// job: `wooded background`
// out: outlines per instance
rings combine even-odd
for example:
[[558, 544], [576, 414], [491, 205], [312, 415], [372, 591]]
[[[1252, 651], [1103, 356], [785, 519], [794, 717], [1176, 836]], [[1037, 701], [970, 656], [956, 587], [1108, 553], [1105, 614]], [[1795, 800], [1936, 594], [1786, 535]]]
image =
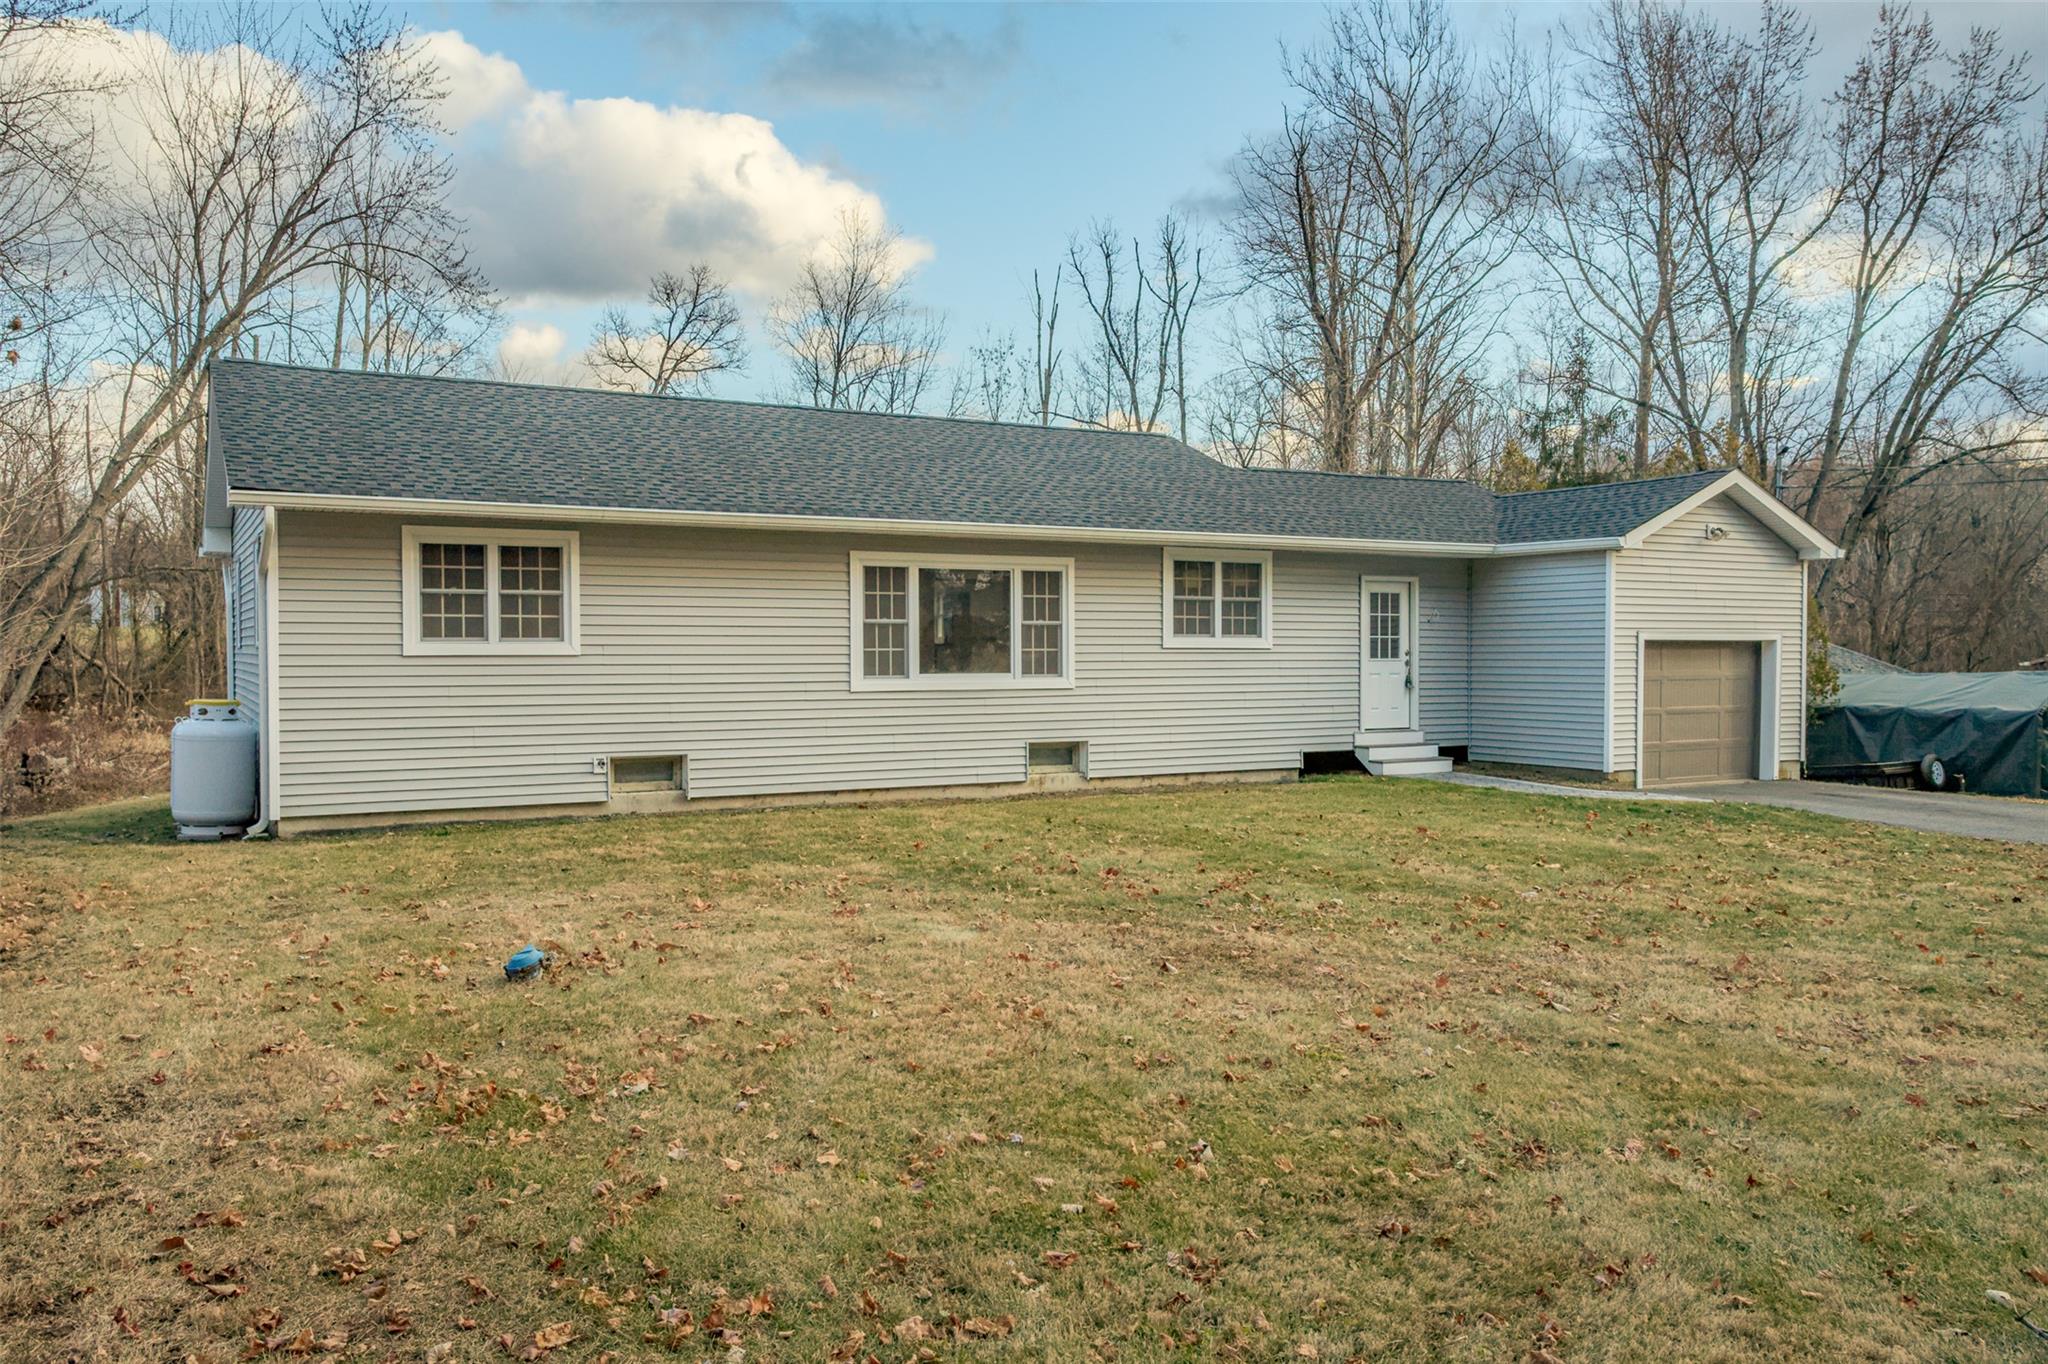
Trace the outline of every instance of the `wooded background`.
[[[1606, 0], [1549, 32], [1477, 42], [1433, 0], [1373, 0], [1333, 11], [1317, 44], [1284, 57], [1293, 100], [1275, 126], [1250, 131], [1233, 162], [1230, 207], [1198, 219], [1171, 209], [1140, 232], [1091, 221], [1032, 263], [1014, 327], [951, 342], [891, 229], [850, 214], [759, 314], [701, 261], [652, 261], [645, 304], [605, 314], [580, 361], [588, 382], [680, 398], [758, 363], [782, 400], [825, 406], [1169, 431], [1232, 463], [1477, 480], [1510, 491], [1728, 466], [1744, 469], [1845, 546], [1848, 557], [1815, 573], [1818, 612], [1835, 640], [1918, 669], [2007, 669], [2048, 650], [2048, 141], [2036, 60], [1990, 29], [1946, 47], [1917, 10], [1885, 9], [1838, 86], [1813, 88], [1814, 33], [1795, 6], [1713, 11]], [[125, 18], [70, 0], [6, 0], [0, 31], [0, 449], [0, 808], [35, 788], [147, 785], [161, 769], [161, 722], [180, 699], [224, 686], [220, 570], [199, 559], [206, 363], [220, 353], [337, 367], [502, 376], [499, 298], [470, 261], [437, 109], [445, 84], [415, 36], [377, 8], [169, 10], [149, 43], [113, 46]]]

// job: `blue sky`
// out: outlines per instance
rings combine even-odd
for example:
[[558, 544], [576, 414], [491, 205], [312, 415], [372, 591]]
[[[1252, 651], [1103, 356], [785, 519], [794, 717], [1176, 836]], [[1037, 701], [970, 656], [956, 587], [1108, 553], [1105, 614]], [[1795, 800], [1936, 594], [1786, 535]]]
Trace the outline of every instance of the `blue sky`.
[[[1274, 126], [1287, 99], [1280, 48], [1312, 41], [1323, 19], [1319, 4], [901, 5], [622, 5], [454, 4], [429, 0], [399, 7], [420, 31], [460, 35], [457, 96], [492, 113], [463, 121], [452, 146], [482, 260], [508, 295], [513, 333], [506, 352], [534, 377], [573, 377], [549, 366], [580, 348], [597, 309], [648, 273], [707, 255], [752, 286], [750, 314], [839, 204], [855, 199], [930, 250], [919, 271], [919, 298], [945, 313], [956, 353], [986, 328], [1022, 327], [1029, 271], [1060, 260], [1068, 234], [1103, 216], [1140, 231], [1171, 206], [1214, 221], [1227, 193], [1227, 161], [1249, 133]], [[1997, 23], [2039, 53], [2048, 48], [2048, 4], [1946, 3], [1935, 14], [1945, 35], [1960, 36], [1971, 22]], [[1839, 0], [1810, 8], [1824, 44], [1816, 81], [1844, 70], [1876, 6]], [[1575, 4], [1464, 4], [1455, 14], [1474, 34], [1497, 35], [1508, 21], [1537, 41]], [[772, 388], [778, 369], [756, 327], [752, 370], [713, 389], [728, 396], [761, 396]], [[600, 150], [619, 156], [609, 173], [589, 167]], [[564, 345], [555, 362], [544, 360], [553, 327]], [[1739, 23], [1748, 5], [1715, 7]]]

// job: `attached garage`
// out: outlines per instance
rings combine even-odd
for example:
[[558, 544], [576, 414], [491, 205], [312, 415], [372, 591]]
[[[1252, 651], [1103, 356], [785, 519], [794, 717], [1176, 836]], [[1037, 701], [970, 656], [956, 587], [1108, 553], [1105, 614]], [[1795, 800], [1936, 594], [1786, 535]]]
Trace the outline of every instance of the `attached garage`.
[[1758, 773], [1761, 681], [1760, 645], [1754, 642], [1648, 641], [1644, 643], [1642, 709], [1642, 780], [1646, 786], [1754, 778]]
[[1612, 560], [1610, 773], [1641, 787], [1799, 776], [1804, 755], [1807, 561], [1834, 553], [1830, 545], [1806, 541], [1803, 524], [1747, 484], [1732, 483], [1645, 525]]

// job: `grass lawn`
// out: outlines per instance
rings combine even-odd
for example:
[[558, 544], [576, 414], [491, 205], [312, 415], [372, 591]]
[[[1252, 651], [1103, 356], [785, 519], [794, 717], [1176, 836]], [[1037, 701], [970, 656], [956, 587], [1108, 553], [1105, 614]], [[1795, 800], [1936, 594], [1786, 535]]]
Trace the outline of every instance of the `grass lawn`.
[[[1336, 778], [1292, 787], [436, 829], [221, 846], [172, 844], [162, 803], [114, 805], [0, 829], [0, 1359], [732, 1359], [2041, 1359], [2042, 1351], [1984, 1291], [2048, 1305], [2048, 847], [2004, 848], [1763, 809], [1545, 798], [1444, 786]], [[497, 964], [530, 938], [554, 956], [544, 978], [508, 985]]]

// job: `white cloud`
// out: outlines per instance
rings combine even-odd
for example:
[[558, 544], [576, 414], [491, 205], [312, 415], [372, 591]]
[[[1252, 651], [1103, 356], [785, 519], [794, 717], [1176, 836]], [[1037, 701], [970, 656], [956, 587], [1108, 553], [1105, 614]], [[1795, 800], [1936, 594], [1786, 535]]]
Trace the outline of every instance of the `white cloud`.
[[[483, 52], [454, 31], [424, 36], [449, 83], [447, 122], [463, 121], [455, 146], [456, 206], [468, 221], [476, 261], [515, 305], [588, 302], [636, 297], [652, 273], [702, 261], [757, 300], [779, 293], [851, 209], [880, 224], [886, 217], [879, 197], [823, 165], [804, 161], [781, 142], [771, 124], [752, 116], [659, 105], [631, 98], [579, 98], [530, 87], [514, 61]], [[913, 241], [906, 266], [930, 255], [929, 246]]]
[[525, 382], [552, 383], [581, 383], [585, 378], [580, 357], [566, 354], [568, 340], [562, 329], [554, 324], [520, 321], [510, 325], [501, 337], [498, 349], [498, 370], [508, 379]]
[[252, 105], [273, 100], [296, 116], [303, 116], [306, 100], [291, 71], [271, 57], [235, 42], [211, 48], [182, 47], [154, 30], [118, 28], [98, 18], [30, 29], [8, 43], [0, 63], [38, 69], [76, 88], [66, 111], [91, 133], [101, 158], [98, 191], [113, 196], [164, 185], [167, 175], [177, 175], [164, 122], [169, 111], [192, 118], [195, 92], [210, 86], [245, 85]]
[[419, 40], [420, 51], [439, 69], [447, 90], [440, 107], [441, 122], [457, 132], [498, 114], [532, 93], [517, 62], [498, 53], [485, 53], [453, 31], [424, 33]]

